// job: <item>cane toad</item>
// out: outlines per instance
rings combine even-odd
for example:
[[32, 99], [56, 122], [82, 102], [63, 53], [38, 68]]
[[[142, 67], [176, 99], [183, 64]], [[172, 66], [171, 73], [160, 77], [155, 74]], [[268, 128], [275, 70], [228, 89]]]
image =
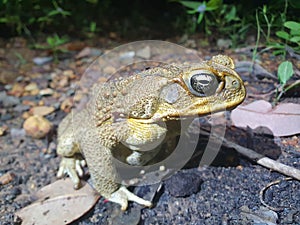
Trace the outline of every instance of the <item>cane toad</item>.
[[134, 201], [145, 206], [151, 206], [151, 202], [138, 197], [117, 182], [118, 175], [112, 159], [112, 149], [116, 148], [120, 142], [125, 143], [128, 148], [132, 150], [132, 154], [128, 158], [128, 164], [134, 164], [131, 159], [142, 156], [143, 146], [163, 138], [167, 132], [167, 127], [161, 126], [160, 121], [171, 121], [184, 119], [196, 115], [201, 116], [219, 111], [232, 109], [241, 103], [245, 97], [246, 93], [243, 82], [239, 76], [234, 70], [234, 62], [229, 56], [217, 55], [210, 60], [192, 64], [170, 64], [152, 68], [122, 79], [118, 79], [103, 83], [96, 84], [91, 92], [91, 98], [85, 109], [73, 115], [69, 114], [60, 124], [58, 130], [58, 144], [57, 151], [62, 158], [57, 176], [62, 177], [65, 173], [71, 177], [75, 188], [79, 187], [83, 163], [81, 156], [83, 156], [88, 167], [94, 187], [100, 194], [109, 200], [121, 205], [121, 210], [126, 210], [128, 201]]

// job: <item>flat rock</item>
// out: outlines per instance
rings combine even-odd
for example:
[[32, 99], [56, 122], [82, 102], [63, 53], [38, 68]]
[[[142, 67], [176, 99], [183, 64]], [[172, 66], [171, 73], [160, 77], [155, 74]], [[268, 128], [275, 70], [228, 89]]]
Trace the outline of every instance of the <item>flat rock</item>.
[[18, 104], [20, 104], [20, 102], [19, 98], [12, 96], [7, 95], [5, 91], [1, 91], [3, 92], [0, 92], [0, 106], [2, 102], [2, 104], [4, 108], [9, 108], [14, 106]]
[[36, 106], [32, 108], [30, 109], [32, 110], [30, 110], [33, 115], [35, 115], [44, 116], [49, 114], [55, 111], [55, 108], [51, 106]]
[[168, 193], [173, 196], [176, 197], [186, 197], [196, 193], [200, 191], [202, 181], [199, 175], [195, 172], [190, 173], [186, 173], [181, 171], [179, 171], [163, 183], [165, 183], [165, 187]]

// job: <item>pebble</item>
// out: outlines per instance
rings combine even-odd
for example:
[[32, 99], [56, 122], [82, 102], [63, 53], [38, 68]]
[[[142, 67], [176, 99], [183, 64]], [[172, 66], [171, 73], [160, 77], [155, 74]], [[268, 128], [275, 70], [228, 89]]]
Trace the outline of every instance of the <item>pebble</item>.
[[10, 84], [8, 84], [4, 86], [4, 89], [7, 90], [11, 90], [12, 89], [12, 85]]
[[52, 61], [53, 59], [53, 57], [51, 56], [47, 57], [37, 57], [33, 58], [33, 62], [37, 65], [43, 65]]
[[231, 45], [232, 47], [232, 41], [229, 39], [219, 39], [218, 38], [217, 43], [218, 48], [223, 49], [228, 49]]
[[0, 92], [0, 104], [1, 102], [4, 108], [9, 108], [14, 106], [20, 104], [20, 99], [14, 96], [8, 96], [5, 91], [1, 91], [3, 92]]
[[144, 47], [144, 48], [137, 51], [136, 52], [136, 56], [140, 57], [144, 59], [150, 59], [151, 55], [151, 50], [149, 46], [148, 46]]
[[69, 78], [66, 76], [62, 77], [62, 78], [59, 82], [59, 87], [64, 87], [68, 86], [69, 82]]
[[0, 184], [5, 185], [9, 183], [14, 179], [15, 175], [15, 174], [11, 172], [8, 172], [6, 173], [0, 177]]
[[67, 96], [73, 96], [75, 93], [75, 89], [73, 88], [69, 89], [68, 90], [66, 93]]
[[10, 131], [11, 138], [14, 140], [18, 139], [19, 140], [23, 140], [25, 138], [25, 134], [26, 134], [24, 129], [11, 128]]
[[3, 136], [6, 132], [8, 129], [9, 128], [5, 125], [3, 126], [1, 126], [0, 129], [0, 136]]
[[3, 121], [10, 120], [12, 117], [12, 115], [7, 113], [5, 114], [1, 114], [0, 120]]
[[45, 88], [47, 89], [43, 89], [39, 91], [39, 94], [42, 96], [49, 96], [53, 95], [54, 91], [54, 90], [50, 88]]
[[186, 197], [196, 193], [200, 191], [202, 181], [199, 175], [194, 172], [189, 173], [185, 173], [180, 171], [179, 172], [175, 174], [170, 178], [163, 183], [165, 183], [165, 187], [169, 194], [175, 197]]
[[61, 104], [60, 109], [65, 112], [70, 112], [73, 105], [73, 100], [70, 98], [66, 98]]
[[55, 108], [51, 106], [36, 106], [32, 108], [31, 107], [30, 112], [34, 115], [44, 116], [49, 114], [55, 111]]
[[33, 83], [28, 83], [30, 84], [26, 85], [24, 89], [26, 90], [24, 91], [32, 92], [30, 91], [38, 90], [38, 86], [35, 82], [31, 82]]
[[68, 77], [68, 78], [72, 79], [76, 78], [76, 76], [73, 70], [65, 70], [64, 72], [63, 70], [63, 75]]
[[132, 59], [135, 55], [135, 52], [133, 51], [127, 51], [129, 52], [125, 52], [120, 54], [120, 60]]
[[16, 84], [13, 84], [12, 88], [9, 92], [9, 94], [13, 95], [14, 96], [18, 97], [22, 96], [25, 90], [24, 89], [24, 85], [23, 85], [19, 83], [14, 83]]
[[18, 105], [14, 107], [14, 111], [17, 112], [22, 112], [27, 111], [31, 108], [30, 107], [29, 105], [18, 104]]
[[116, 68], [112, 66], [107, 66], [103, 69], [103, 73], [106, 74], [114, 74], [116, 72]]
[[86, 47], [80, 51], [76, 56], [75, 58], [78, 59], [90, 56], [99, 56], [103, 53], [100, 49], [88, 47]]
[[27, 134], [32, 137], [35, 138], [39, 139], [45, 137], [50, 131], [52, 127], [52, 125], [49, 120], [48, 120], [42, 116], [38, 115], [34, 115], [26, 119], [23, 125], [23, 127]]

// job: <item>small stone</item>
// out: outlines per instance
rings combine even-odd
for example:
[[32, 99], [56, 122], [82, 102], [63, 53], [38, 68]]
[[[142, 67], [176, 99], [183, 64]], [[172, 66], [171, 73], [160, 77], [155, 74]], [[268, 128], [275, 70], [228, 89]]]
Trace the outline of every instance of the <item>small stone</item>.
[[66, 113], [70, 112], [73, 105], [73, 100], [69, 98], [68, 98], [66, 99], [62, 102], [60, 109], [61, 108], [64, 112], [68, 112]]
[[104, 74], [114, 74], [116, 72], [116, 68], [112, 66], [108, 66], [104, 68], [103, 71]]
[[75, 89], [71, 88], [72, 89], [68, 89], [68, 91], [66, 93], [67, 96], [73, 96], [75, 93]]
[[69, 77], [71, 79], [73, 79], [77, 76], [75, 75], [73, 70], [65, 70], [64, 72], [63, 70], [63, 75]]
[[37, 89], [38, 89], [38, 85], [36, 83], [32, 82], [33, 83], [28, 83], [30, 84], [26, 85], [24, 89], [26, 89], [24, 90], [30, 92]]
[[151, 55], [151, 50], [149, 46], [148, 46], [144, 47], [145, 48], [139, 50], [136, 52], [136, 56], [140, 57], [144, 59], [150, 59]]
[[7, 90], [11, 90], [12, 89], [12, 85], [10, 84], [8, 84], [4, 86], [4, 89]]
[[1, 185], [5, 185], [9, 183], [15, 178], [15, 174], [11, 172], [8, 172], [6, 173], [0, 177], [0, 183]]
[[69, 78], [66, 76], [65, 76], [59, 81], [59, 85], [60, 87], [64, 87], [68, 86], [69, 82]]
[[33, 115], [31, 114], [27, 111], [22, 114], [22, 118], [25, 119], [29, 118], [29, 117]]
[[99, 56], [103, 53], [102, 52], [100, 49], [94, 48], [86, 47], [80, 51], [76, 56], [75, 58], [78, 59], [90, 56]]
[[25, 134], [26, 134], [24, 129], [11, 128], [10, 130], [10, 134], [12, 139], [15, 140], [15, 139], [22, 140], [25, 138]]
[[218, 39], [217, 42], [217, 46], [221, 49], [228, 49], [231, 45], [232, 47], [232, 41], [229, 39]]
[[52, 127], [52, 124], [45, 118], [41, 116], [37, 115], [34, 115], [25, 120], [23, 127], [28, 135], [32, 136], [33, 138], [37, 138], [37, 139], [45, 137], [50, 131]]
[[0, 136], [3, 136], [6, 132], [8, 129], [9, 128], [5, 125], [4, 125], [0, 127]]
[[23, 85], [19, 83], [15, 83], [12, 88], [9, 92], [9, 94], [14, 96], [18, 97], [22, 96], [25, 90], [24, 89], [24, 85]]
[[3, 114], [1, 114], [0, 120], [3, 121], [9, 120], [12, 119], [12, 115], [7, 113]]
[[135, 52], [133, 51], [129, 51], [127, 52], [121, 53], [120, 56], [121, 61], [122, 60], [131, 59], [135, 56]]
[[49, 57], [37, 57], [33, 58], [33, 62], [37, 65], [43, 65], [52, 61], [53, 59], [53, 57], [51, 56]]
[[51, 96], [54, 92], [54, 90], [50, 88], [48, 88], [40, 90], [39, 94], [42, 96]]
[[172, 177], [165, 181], [165, 187], [169, 194], [175, 197], [186, 197], [198, 192], [200, 190], [202, 181], [199, 175], [195, 172], [188, 172], [190, 173], [178, 171], [179, 172], [173, 175]]
[[30, 106], [21, 104], [19, 104], [14, 107], [14, 111], [17, 112], [22, 113], [20, 112], [28, 111], [30, 108]]
[[11, 96], [7, 95], [5, 91], [1, 92], [0, 93], [0, 104], [1, 102], [4, 108], [9, 108], [14, 106], [20, 104], [20, 99], [14, 96]]
[[55, 111], [55, 108], [50, 106], [36, 106], [32, 108], [31, 108], [30, 112], [34, 115], [44, 116], [49, 114]]
[[166, 169], [164, 165], [162, 165], [159, 167], [159, 171], [165, 171]]

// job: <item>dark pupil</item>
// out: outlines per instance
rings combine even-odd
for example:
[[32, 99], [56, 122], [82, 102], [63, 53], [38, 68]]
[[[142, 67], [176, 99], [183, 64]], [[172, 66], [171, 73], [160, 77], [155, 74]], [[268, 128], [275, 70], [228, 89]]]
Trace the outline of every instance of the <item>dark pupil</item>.
[[218, 86], [218, 82], [215, 76], [211, 74], [206, 74], [202, 73], [204, 74], [196, 74], [191, 77], [191, 87], [198, 93], [202, 96], [209, 96], [214, 94]]

